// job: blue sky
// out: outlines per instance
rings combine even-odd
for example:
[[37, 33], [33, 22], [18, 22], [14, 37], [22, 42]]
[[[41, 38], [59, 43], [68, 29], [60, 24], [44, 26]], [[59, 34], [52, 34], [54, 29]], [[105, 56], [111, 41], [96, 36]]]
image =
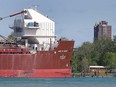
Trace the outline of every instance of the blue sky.
[[[0, 0], [1, 1], [0, 6], [0, 15], [1, 17], [6, 16], [15, 12], [17, 12], [22, 10], [25, 8], [29, 8], [35, 5], [39, 6], [38, 7], [37, 9], [43, 14], [48, 16], [55, 21], [56, 25], [56, 33], [58, 38], [60, 38], [62, 36], [75, 40], [75, 47], [81, 46], [82, 43], [86, 41], [88, 41], [92, 42], [93, 40], [93, 28], [95, 23], [100, 21], [103, 20], [107, 21], [112, 27], [112, 35], [116, 35], [116, 0]], [[11, 17], [13, 18], [8, 18], [4, 20], [0, 21], [0, 34], [4, 35], [5, 36], [9, 35], [12, 31], [8, 26], [13, 23], [13, 19], [16, 17]]]

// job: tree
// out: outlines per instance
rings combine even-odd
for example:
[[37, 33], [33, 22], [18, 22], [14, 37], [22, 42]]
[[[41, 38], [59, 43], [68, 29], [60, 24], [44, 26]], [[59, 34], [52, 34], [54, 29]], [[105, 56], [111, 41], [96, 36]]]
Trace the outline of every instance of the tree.
[[77, 71], [78, 65], [77, 52], [76, 54], [77, 50], [78, 49], [74, 49], [72, 61], [71, 59], [72, 69], [73, 72]]
[[88, 68], [90, 60], [90, 55], [89, 55], [92, 51], [91, 43], [90, 42], [87, 42], [83, 43], [83, 45], [81, 47], [77, 48], [77, 50], [75, 54], [76, 56], [74, 60], [73, 58], [74, 63], [76, 60], [77, 64], [77, 70], [82, 72], [85, 71], [83, 72], [88, 72]]
[[116, 68], [116, 53], [108, 52], [104, 54], [103, 61], [104, 66], [110, 66], [110, 68]]
[[82, 72], [82, 71], [86, 72], [88, 71], [88, 67], [91, 65], [107, 66], [111, 67], [112, 68], [116, 68], [116, 37], [115, 35], [113, 41], [109, 40], [102, 40], [96, 41], [92, 43], [88, 42], [84, 42], [80, 47], [76, 48], [76, 51], [74, 56], [72, 60], [73, 62], [72, 64], [73, 66], [74, 71], [75, 69]]
[[104, 65], [103, 62], [103, 57], [106, 52], [111, 52], [112, 48], [112, 41], [110, 40], [100, 40], [102, 41], [97, 41], [93, 43], [95, 51], [94, 49], [95, 54], [96, 53], [98, 54], [94, 56], [94, 58], [96, 61], [97, 65]]
[[8, 40], [12, 41], [16, 41], [16, 36], [12, 33], [8, 36]]

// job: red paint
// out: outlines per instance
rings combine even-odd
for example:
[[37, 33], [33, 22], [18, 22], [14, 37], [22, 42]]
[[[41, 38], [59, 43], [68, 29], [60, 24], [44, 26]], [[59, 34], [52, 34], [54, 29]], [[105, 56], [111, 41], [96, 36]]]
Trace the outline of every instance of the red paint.
[[0, 77], [15, 77], [13, 78], [18, 77], [23, 77], [38, 78], [67, 78], [71, 77], [71, 70], [69, 69], [41, 69], [39, 70], [34, 70], [30, 71], [22, 70], [0, 70]]
[[59, 43], [58, 47], [53, 50], [45, 51], [38, 51], [38, 52], [34, 54], [28, 53], [30, 52], [26, 49], [17, 48], [13, 49], [12, 48], [6, 49], [0, 49], [0, 77], [25, 77], [42, 78], [54, 78], [67, 77], [71, 77], [71, 67], [70, 63], [72, 55], [73, 49], [74, 41], [60, 41], [57, 43]]

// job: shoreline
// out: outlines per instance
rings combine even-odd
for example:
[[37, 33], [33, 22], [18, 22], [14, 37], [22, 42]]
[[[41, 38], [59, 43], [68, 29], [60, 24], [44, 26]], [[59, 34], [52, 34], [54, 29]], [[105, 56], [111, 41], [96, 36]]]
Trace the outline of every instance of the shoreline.
[[74, 77], [90, 77], [94, 78], [92, 77], [101, 78], [106, 77], [111, 78], [112, 77], [116, 77], [116, 73], [110, 73], [104, 74], [96, 75], [89, 73], [81, 74], [83, 73], [74, 73], [73, 71], [72, 76], [72, 77], [76, 78]]

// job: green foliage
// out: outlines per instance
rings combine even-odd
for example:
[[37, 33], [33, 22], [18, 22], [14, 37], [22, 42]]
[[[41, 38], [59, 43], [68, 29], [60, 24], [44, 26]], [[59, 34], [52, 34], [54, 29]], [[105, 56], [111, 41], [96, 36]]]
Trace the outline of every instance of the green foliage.
[[73, 72], [77, 71], [78, 61], [76, 53], [74, 51], [72, 61], [72, 70]]
[[96, 41], [92, 43], [88, 42], [84, 42], [81, 47], [76, 48], [76, 51], [74, 53], [73, 60], [72, 58], [73, 64], [72, 62], [73, 70], [83, 71], [81, 72], [85, 71], [83, 72], [88, 72], [88, 67], [91, 65], [107, 66], [108, 66], [112, 68], [116, 68], [116, 37], [115, 35], [113, 41], [109, 40]]
[[8, 37], [8, 40], [12, 41], [16, 41], [16, 38], [13, 34], [12, 32]]
[[[76, 60], [76, 64], [75, 64], [77, 67], [78, 68], [73, 68], [79, 71], [82, 71], [87, 72], [88, 70], [89, 63], [91, 60], [89, 56], [91, 55], [89, 55], [92, 51], [93, 50], [89, 48], [91, 48], [91, 43], [87, 42], [83, 43], [83, 45], [81, 47], [77, 48], [75, 52], [74, 53], [76, 57], [73, 58], [73, 63], [75, 63]], [[73, 66], [74, 66], [74, 65], [73, 64]]]
[[103, 58], [103, 62], [105, 66], [110, 66], [112, 68], [116, 68], [116, 53], [108, 52], [104, 54]]

